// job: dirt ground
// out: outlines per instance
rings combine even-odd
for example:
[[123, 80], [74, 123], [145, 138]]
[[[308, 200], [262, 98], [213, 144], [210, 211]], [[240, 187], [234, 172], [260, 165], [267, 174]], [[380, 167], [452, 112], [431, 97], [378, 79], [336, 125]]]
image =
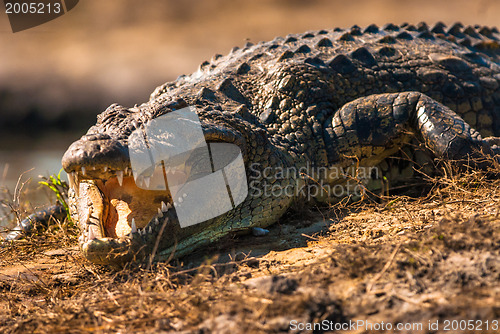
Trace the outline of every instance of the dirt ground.
[[289, 213], [263, 237], [246, 236], [230, 239], [176, 262], [114, 269], [96, 266], [82, 258], [76, 246], [77, 231], [63, 225], [55, 225], [26, 241], [20, 241], [0, 248], [0, 333], [51, 332], [92, 333], [150, 333], [173, 332], [196, 333], [314, 333], [333, 332], [341, 326], [349, 326], [350, 333], [498, 333], [500, 322], [500, 179], [475, 172], [438, 178], [429, 184], [426, 196], [410, 197], [401, 195], [387, 196], [343, 207], [313, 208]]

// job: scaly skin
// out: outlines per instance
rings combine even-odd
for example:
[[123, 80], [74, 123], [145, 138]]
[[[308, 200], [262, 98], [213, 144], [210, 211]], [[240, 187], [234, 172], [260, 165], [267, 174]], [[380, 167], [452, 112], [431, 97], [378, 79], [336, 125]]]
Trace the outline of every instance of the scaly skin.
[[[352, 166], [376, 166], [393, 184], [411, 178], [413, 164], [392, 166], [388, 157], [402, 154], [419, 165], [425, 165], [431, 158], [464, 159], [475, 155], [477, 150], [490, 154], [498, 153], [500, 130], [500, 55], [497, 30], [484, 27], [464, 27], [458, 24], [448, 28], [439, 23], [430, 30], [425, 24], [396, 26], [390, 24], [381, 29], [376, 27], [324, 30], [276, 38], [272, 41], [233, 49], [227, 56], [215, 55], [211, 61], [202, 63], [198, 71], [158, 87], [148, 102], [128, 109], [115, 104], [99, 115], [97, 123], [78, 141], [72, 144], [63, 157], [63, 166], [70, 175], [73, 190], [70, 191], [72, 216], [82, 226], [81, 247], [87, 258], [96, 263], [113, 264], [146, 259], [153, 253], [158, 261], [186, 254], [231, 233], [247, 231], [253, 227], [265, 227], [277, 221], [290, 206], [298, 202], [311, 200], [301, 189], [317, 183], [335, 185], [347, 182], [330, 175], [314, 175], [313, 168], [337, 169]], [[207, 142], [226, 142], [238, 145], [242, 151], [250, 187], [249, 195], [241, 205], [221, 216], [194, 226], [180, 228], [173, 207], [155, 216], [155, 208], [162, 208], [161, 202], [172, 203], [169, 193], [143, 193], [134, 188], [127, 140], [132, 131], [146, 125], [148, 121], [187, 106], [196, 106]], [[105, 220], [117, 208], [115, 200], [126, 202], [130, 211], [126, 223], [131, 226], [131, 219], [143, 220], [136, 233], [117, 235]], [[304, 169], [311, 177], [264, 175], [260, 172], [267, 167]], [[266, 184], [291, 190], [285, 194], [264, 192]], [[312, 199], [320, 202], [337, 200], [330, 194], [320, 193]], [[370, 179], [366, 185], [371, 189], [379, 188], [381, 183]], [[425, 151], [413, 148], [418, 140], [424, 143]]]

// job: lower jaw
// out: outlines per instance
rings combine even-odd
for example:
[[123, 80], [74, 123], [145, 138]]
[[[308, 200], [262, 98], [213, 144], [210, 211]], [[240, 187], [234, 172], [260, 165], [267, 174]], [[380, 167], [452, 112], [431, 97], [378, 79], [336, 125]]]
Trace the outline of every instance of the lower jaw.
[[128, 237], [118, 239], [112, 238], [102, 238], [90, 240], [86, 242], [81, 243], [80, 246], [85, 257], [92, 263], [104, 265], [114, 264], [118, 265], [122, 263], [132, 261], [134, 258], [135, 250], [132, 246], [132, 238]]

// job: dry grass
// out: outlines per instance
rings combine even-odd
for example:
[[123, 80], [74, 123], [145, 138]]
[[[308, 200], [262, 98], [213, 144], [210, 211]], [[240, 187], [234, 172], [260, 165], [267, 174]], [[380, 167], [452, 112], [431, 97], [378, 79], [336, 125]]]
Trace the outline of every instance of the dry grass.
[[[384, 197], [377, 203], [366, 202], [347, 212], [324, 209], [301, 217], [290, 215], [273, 228], [269, 235], [261, 238], [242, 237], [186, 258], [183, 263], [157, 264], [148, 270], [139, 265], [116, 270], [95, 266], [81, 257], [76, 247], [76, 235], [57, 227], [24, 241], [0, 248], [0, 333], [48, 332], [145, 333], [178, 331], [204, 333], [249, 333], [290, 331], [290, 320], [302, 322], [365, 320], [375, 322], [406, 322], [421, 323], [426, 327], [429, 321], [458, 319], [491, 321], [500, 318], [500, 180], [497, 175], [487, 177], [484, 172], [453, 173], [434, 179], [427, 197], [414, 198], [401, 196]], [[482, 334], [496, 332], [483, 326]], [[252, 250], [251, 256], [245, 256], [246, 250]], [[442, 326], [437, 333], [445, 333]]]

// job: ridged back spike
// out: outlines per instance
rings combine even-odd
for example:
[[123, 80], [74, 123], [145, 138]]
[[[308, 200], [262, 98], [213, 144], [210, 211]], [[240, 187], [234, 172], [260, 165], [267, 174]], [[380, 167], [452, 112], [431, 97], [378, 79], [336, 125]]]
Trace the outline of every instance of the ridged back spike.
[[343, 41], [354, 41], [354, 39], [350, 33], [345, 33], [339, 37], [338, 40]]
[[468, 27], [464, 29], [463, 33], [468, 35], [472, 37], [478, 38], [480, 37], [478, 33], [476, 31], [472, 26], [468, 26]]
[[428, 24], [424, 22], [421, 22], [417, 24], [417, 30], [421, 32], [428, 31], [429, 29]]
[[370, 25], [363, 30], [364, 33], [378, 33], [379, 31], [379, 29], [377, 25], [373, 24]]
[[433, 27], [431, 30], [431, 32], [438, 34], [438, 33], [443, 34], [445, 33], [444, 29], [446, 26], [445, 24], [441, 22], [437, 22]]
[[383, 28], [383, 30], [388, 31], [399, 31], [400, 29], [400, 28], [392, 23], [390, 23], [386, 24]]
[[464, 34], [462, 32], [463, 25], [459, 22], [458, 22], [454, 24], [448, 29], [447, 33], [457, 37], [462, 37]]

